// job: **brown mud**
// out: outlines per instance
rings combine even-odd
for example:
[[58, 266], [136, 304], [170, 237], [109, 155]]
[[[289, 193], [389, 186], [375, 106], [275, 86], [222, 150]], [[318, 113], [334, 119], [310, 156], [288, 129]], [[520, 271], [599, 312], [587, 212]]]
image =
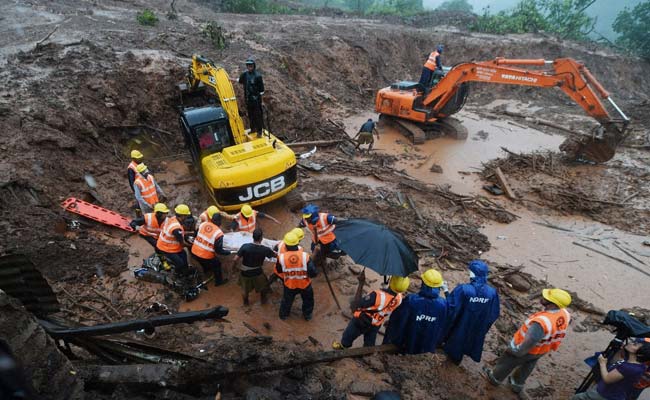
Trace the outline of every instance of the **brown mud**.
[[[566, 287], [575, 294], [573, 326], [561, 350], [541, 360], [527, 387], [529, 397], [543, 399], [567, 398], [586, 371], [581, 360], [606, 346], [612, 335], [598, 325], [601, 309], [647, 307], [647, 277], [629, 266], [572, 244], [579, 241], [647, 271], [650, 254], [641, 244], [647, 228], [647, 154], [644, 147], [650, 127], [648, 63], [601, 49], [545, 37], [476, 35], [449, 29], [416, 28], [373, 20], [311, 16], [261, 16], [217, 14], [192, 1], [174, 2], [179, 19], [167, 19], [168, 4], [146, 1], [135, 4], [113, 1], [90, 5], [67, 0], [53, 3], [1, 4], [5, 22], [0, 39], [0, 150], [6, 155], [0, 162], [0, 253], [23, 252], [35, 263], [54, 288], [62, 304], [62, 316], [75, 323], [90, 324], [148, 317], [147, 306], [160, 301], [176, 312], [223, 304], [231, 309], [227, 321], [159, 328], [152, 339], [132, 333], [124, 336], [208, 359], [226, 358], [246, 363], [259, 357], [285, 361], [293, 352], [326, 350], [347, 325], [321, 276], [315, 279], [316, 308], [314, 321], [301, 320], [298, 299], [288, 321], [277, 319], [280, 291], [276, 283], [270, 304], [262, 306], [254, 294], [251, 307], [243, 307], [234, 273], [229, 284], [202, 292], [191, 304], [162, 286], [134, 280], [132, 272], [152, 250], [138, 237], [63, 213], [58, 204], [69, 196], [98, 200], [104, 206], [130, 216], [133, 199], [124, 176], [130, 148], [141, 147], [172, 205], [185, 201], [197, 215], [209, 202], [198, 182], [180, 183], [195, 174], [176, 124], [178, 99], [175, 89], [193, 52], [207, 55], [236, 77], [249, 54], [256, 57], [267, 87], [266, 103], [273, 132], [291, 141], [343, 138], [345, 133], [332, 128], [331, 120], [343, 124], [351, 137], [371, 113], [375, 90], [396, 80], [418, 78], [423, 57], [437, 41], [448, 44], [444, 64], [506, 56], [511, 58], [572, 57], [583, 61], [633, 120], [628, 141], [613, 160], [600, 167], [565, 161], [558, 155], [529, 155], [535, 151], [555, 151], [566, 134], [500, 113], [504, 107], [568, 125], [572, 129], [588, 133], [594, 123], [560, 91], [517, 87], [474, 85], [465, 108], [457, 116], [470, 131], [466, 142], [442, 138], [417, 146], [389, 127], [383, 127], [373, 155], [351, 157], [337, 148], [319, 149], [310, 160], [325, 165], [323, 173], [300, 169], [300, 189], [305, 198], [340, 216], [376, 219], [401, 232], [422, 257], [420, 271], [433, 266], [442, 270], [451, 287], [468, 279], [463, 264], [479, 256], [490, 261], [502, 299], [502, 316], [488, 335], [483, 361], [492, 363], [526, 315], [537, 309], [535, 295], [546, 285]], [[400, 391], [404, 397], [454, 399], [515, 398], [506, 387], [492, 388], [481, 378], [480, 365], [465, 360], [460, 368], [446, 364], [442, 355], [378, 356], [221, 381], [225, 398], [366, 398], [382, 388]], [[172, 389], [119, 386], [112, 388], [86, 388], [86, 398], [190, 397]], [[330, 275], [343, 309], [356, 288], [355, 266], [345, 259], [332, 263]], [[267, 237], [279, 238], [298, 221], [282, 200], [260, 208], [282, 221], [282, 226], [262, 221]], [[500, 166], [521, 200], [516, 203], [482, 190], [495, 166]], [[228, 48], [218, 51], [201, 32], [202, 23], [217, 21], [225, 30]], [[157, 27], [139, 26], [134, 16], [145, 6], [161, 17]], [[53, 381], [50, 398], [65, 398], [66, 378]], [[24, 360], [36, 360], [42, 348], [26, 346]], [[99, 184], [93, 194], [83, 178], [90, 173]], [[166, 132], [127, 128], [123, 125], [151, 125]], [[46, 387], [47, 377], [34, 374], [36, 387]], [[370, 275], [370, 288], [378, 288], [382, 278]], [[81, 222], [80, 229], [67, 229], [72, 219]], [[210, 397], [215, 393], [194, 393], [193, 397]], [[502, 153], [502, 145], [518, 156]], [[420, 284], [415, 274], [411, 290]], [[56, 28], [49, 39], [36, 44]], [[271, 343], [256, 336], [271, 336]]]

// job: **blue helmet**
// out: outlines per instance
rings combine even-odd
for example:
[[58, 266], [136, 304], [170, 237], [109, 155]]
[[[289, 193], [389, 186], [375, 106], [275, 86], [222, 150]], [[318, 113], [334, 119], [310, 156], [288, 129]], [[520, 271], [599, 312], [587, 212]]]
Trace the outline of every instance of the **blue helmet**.
[[488, 274], [489, 270], [487, 263], [481, 260], [472, 260], [468, 265], [469, 270], [473, 272], [476, 277], [482, 277], [486, 278]]
[[307, 220], [313, 220], [316, 216], [316, 219], [320, 210], [318, 206], [310, 203], [305, 206], [302, 210], [303, 218]]
[[436, 49], [438, 53], [442, 54], [443, 50], [444, 50], [444, 46], [440, 44], [438, 45], [437, 45]]

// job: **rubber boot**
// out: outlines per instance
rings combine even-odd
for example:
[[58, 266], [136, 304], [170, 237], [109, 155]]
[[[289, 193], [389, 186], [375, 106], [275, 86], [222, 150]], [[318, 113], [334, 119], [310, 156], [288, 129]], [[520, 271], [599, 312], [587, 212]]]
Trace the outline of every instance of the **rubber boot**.
[[242, 296], [243, 300], [243, 304], [244, 306], [248, 306], [250, 305], [249, 300], [249, 298], [247, 294], [243, 295]]

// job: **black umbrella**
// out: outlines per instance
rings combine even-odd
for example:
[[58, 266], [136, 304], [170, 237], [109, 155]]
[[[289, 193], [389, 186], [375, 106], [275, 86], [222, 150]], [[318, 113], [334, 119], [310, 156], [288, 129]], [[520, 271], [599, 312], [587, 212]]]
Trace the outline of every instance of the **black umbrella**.
[[418, 257], [402, 235], [377, 222], [364, 219], [350, 219], [337, 222], [335, 232], [339, 246], [346, 253], [358, 264], [369, 268], [383, 275], [395, 275], [404, 277], [418, 270]]

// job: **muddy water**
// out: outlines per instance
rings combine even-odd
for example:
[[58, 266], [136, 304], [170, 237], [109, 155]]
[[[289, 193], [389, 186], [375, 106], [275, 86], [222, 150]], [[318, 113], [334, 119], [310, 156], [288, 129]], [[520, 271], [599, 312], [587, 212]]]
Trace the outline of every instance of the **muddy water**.
[[[424, 182], [438, 184], [449, 184], [453, 190], [462, 193], [477, 192], [477, 180], [467, 173], [481, 169], [482, 163], [504, 155], [501, 146], [515, 152], [529, 152], [537, 150], [556, 150], [565, 138], [558, 135], [551, 135], [502, 120], [483, 120], [477, 114], [464, 110], [455, 115], [468, 130], [468, 140], [460, 141], [445, 137], [429, 140], [423, 144], [415, 146], [396, 128], [387, 124], [380, 127], [380, 139], [375, 141], [374, 148], [383, 153], [392, 154], [413, 155], [412, 160], [404, 160], [397, 163], [396, 167], [404, 170], [410, 175]], [[370, 118], [377, 120], [377, 114], [367, 113], [348, 118], [345, 122], [347, 132], [354, 136], [363, 122]], [[435, 164], [443, 168], [443, 174], [430, 172], [430, 167]]]

